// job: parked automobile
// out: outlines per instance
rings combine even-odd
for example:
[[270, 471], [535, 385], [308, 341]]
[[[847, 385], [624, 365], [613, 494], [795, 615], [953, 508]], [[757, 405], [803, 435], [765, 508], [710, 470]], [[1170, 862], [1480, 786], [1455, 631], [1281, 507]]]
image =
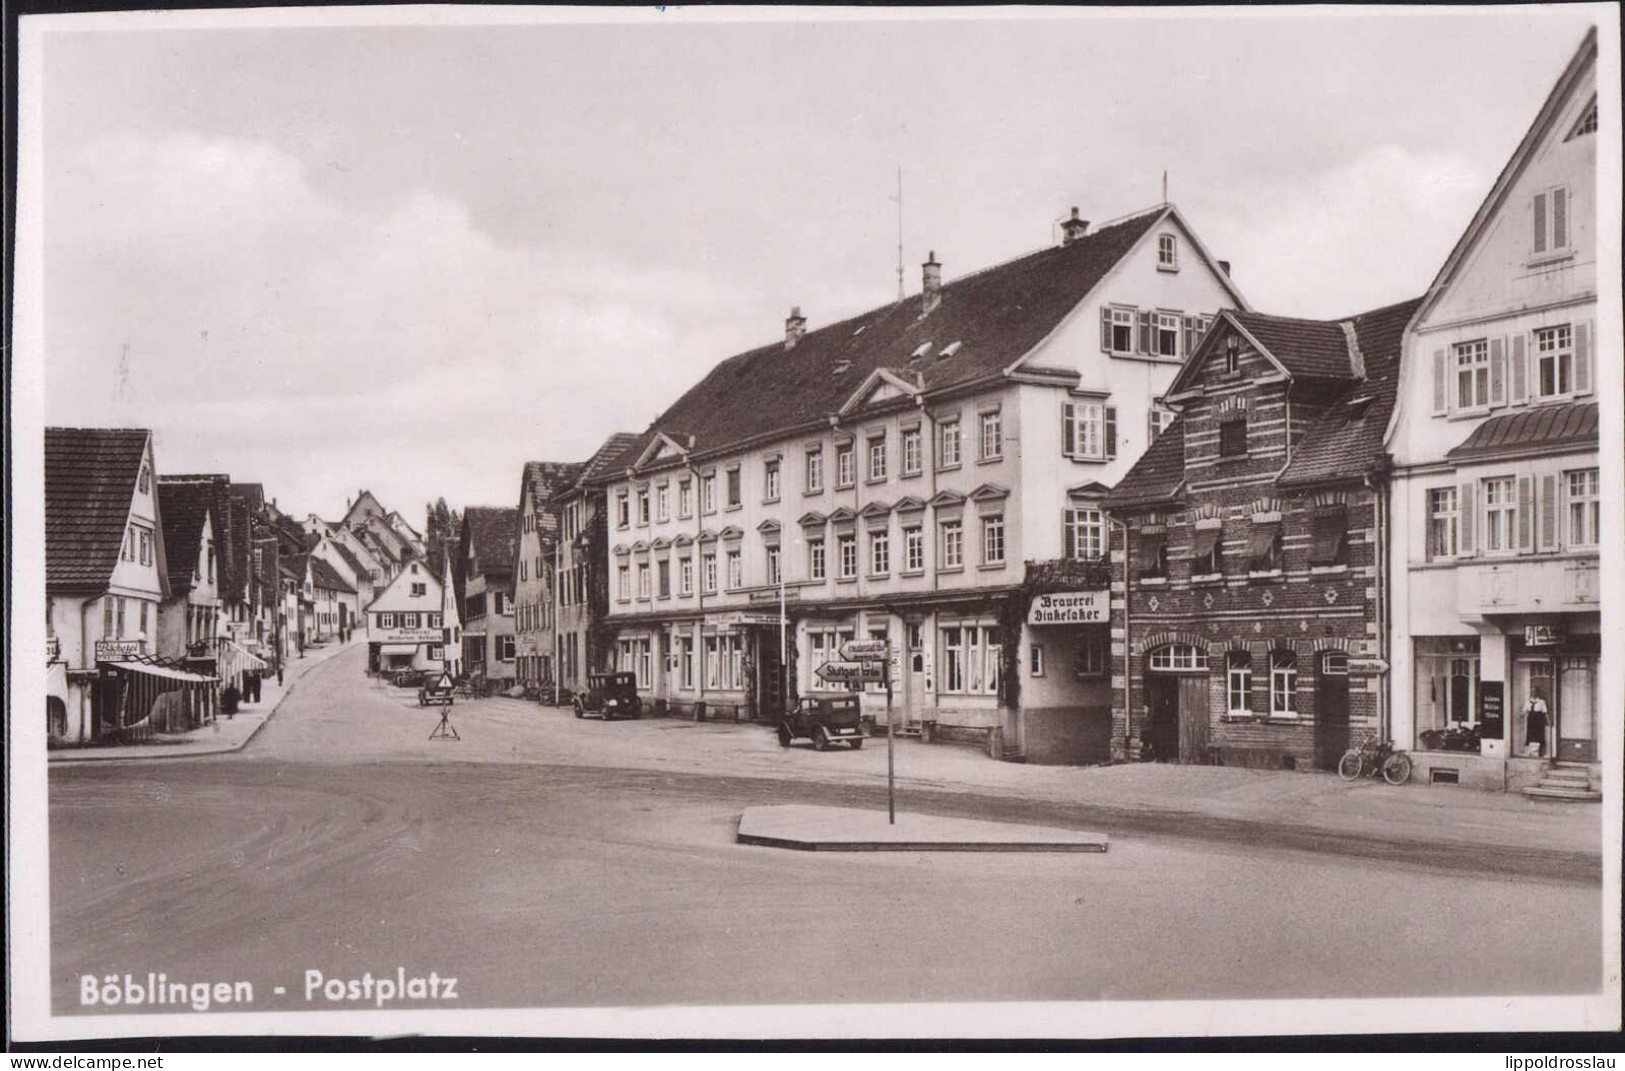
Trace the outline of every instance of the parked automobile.
[[802, 696], [796, 708], [780, 721], [776, 732], [781, 747], [789, 747], [795, 738], [810, 738], [817, 750], [827, 750], [837, 741], [847, 742], [853, 750], [862, 748], [864, 740], [860, 719], [860, 701], [856, 693]]
[[572, 702], [575, 717], [581, 718], [591, 715], [607, 720], [623, 717], [637, 718], [641, 716], [642, 702], [638, 694], [635, 674], [628, 672], [589, 674], [587, 691], [574, 695]]
[[417, 669], [401, 669], [392, 671], [389, 678], [392, 684], [398, 687], [417, 687], [423, 684], [426, 675], [424, 671]]

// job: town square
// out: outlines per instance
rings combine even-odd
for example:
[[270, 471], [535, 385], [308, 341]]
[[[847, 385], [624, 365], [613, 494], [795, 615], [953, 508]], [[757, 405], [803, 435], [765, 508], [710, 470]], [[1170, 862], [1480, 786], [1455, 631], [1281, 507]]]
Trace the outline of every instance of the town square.
[[[537, 1010], [509, 1033], [828, 1037], [907, 1032], [910, 1007], [1065, 1005], [1051, 1037], [1404, 1030], [1403, 1002], [1446, 1001], [1429, 1030], [1608, 1029], [1619, 998], [1618, 874], [1620, 545], [1617, 13], [1585, 6], [1451, 12], [1064, 13], [950, 18], [621, 11], [602, 20], [467, 13], [468, 24], [208, 22], [105, 36], [54, 23], [34, 36], [44, 161], [18, 180], [44, 204], [36, 298], [38, 414], [19, 462], [33, 547], [10, 590], [44, 615], [13, 621], [13, 765], [37, 791], [36, 955], [21, 978], [47, 1034], [155, 1015], [170, 1030], [323, 1034], [321, 1014], [423, 1016], [415, 1031], [468, 1034], [451, 1015]], [[1419, 59], [1460, 36], [1524, 57], [1489, 74], [1455, 62], [1426, 93]], [[558, 1016], [710, 1008], [689, 1024]], [[1226, 1019], [1226, 1008], [1304, 1001], [1306, 1018]], [[1124, 65], [1112, 41], [1148, 57], [1183, 49], [1169, 74]]]

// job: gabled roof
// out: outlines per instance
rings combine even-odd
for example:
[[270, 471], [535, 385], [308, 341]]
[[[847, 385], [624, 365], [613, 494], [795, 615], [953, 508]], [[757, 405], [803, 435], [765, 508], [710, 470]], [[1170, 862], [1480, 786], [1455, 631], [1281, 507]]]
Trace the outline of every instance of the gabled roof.
[[314, 587], [338, 591], [343, 593], [356, 594], [356, 589], [325, 560], [312, 555], [309, 559]]
[[1134, 509], [1171, 503], [1178, 500], [1184, 486], [1183, 417], [1176, 417], [1172, 424], [1156, 437], [1151, 444], [1105, 499], [1103, 505], [1108, 510]]
[[1447, 459], [1458, 461], [1528, 452], [1551, 453], [1570, 448], [1596, 447], [1599, 440], [1598, 424], [1599, 405], [1595, 402], [1533, 407], [1493, 417], [1478, 425], [1462, 443], [1445, 453]]
[[1266, 315], [1261, 313], [1226, 310], [1228, 314], [1293, 377], [1353, 378], [1357, 373], [1346, 336], [1338, 322]]
[[639, 441], [637, 433], [621, 432], [612, 434], [583, 465], [577, 478], [579, 482], [586, 483], [614, 469], [610, 463], [617, 461]]
[[45, 429], [44, 475], [45, 487], [46, 591], [100, 591], [108, 586], [122, 547], [140, 469], [145, 459], [150, 433], [147, 429], [116, 429], [49, 427]]
[[[552, 537], [559, 529], [558, 511], [551, 506], [558, 497], [568, 492], [575, 484], [583, 467], [581, 463], [532, 461], [525, 463], [522, 473], [521, 504], [527, 491], [536, 512], [537, 531]], [[517, 553], [518, 541], [516, 533], [515, 546]]]
[[470, 506], [463, 511], [462, 556], [466, 562], [469, 546], [473, 549], [481, 572], [486, 575], [505, 574], [511, 571], [517, 548], [519, 530], [518, 511], [516, 507], [488, 507]]
[[1533, 121], [1464, 232], [1445, 260], [1415, 314], [1418, 320], [1425, 316], [1451, 283], [1466, 262], [1473, 247], [1502, 207], [1516, 182], [1538, 151], [1542, 142], [1560, 116], [1567, 103], [1583, 83], [1588, 70], [1596, 64], [1598, 55], [1598, 31], [1594, 25], [1588, 30]]
[[1385, 464], [1384, 433], [1397, 396], [1404, 332], [1422, 299], [1417, 298], [1352, 317], [1349, 322], [1370, 378], [1351, 386], [1305, 433], [1294, 447], [1291, 461], [1276, 482], [1284, 488], [1353, 479], [1381, 470]]
[[[191, 590], [195, 571], [198, 567], [204, 525], [214, 500], [214, 489], [210, 484], [195, 482], [172, 483], [160, 481], [157, 486], [159, 515], [163, 529], [167, 555], [167, 572], [172, 595]], [[216, 548], [217, 570], [221, 555]]]
[[[780, 340], [724, 360], [666, 410], [610, 468], [627, 469], [659, 433], [694, 435], [693, 452], [702, 456], [753, 439], [820, 422], [839, 409], [878, 368], [917, 377], [923, 391], [931, 393], [998, 377], [1051, 335], [1109, 272], [1160, 222], [1176, 213], [1172, 206], [1162, 205], [1105, 226], [1070, 244], [1047, 248], [941, 285], [939, 303], [926, 314], [919, 294], [805, 334], [791, 350]], [[937, 356], [952, 341], [962, 344], [951, 356]]]
[[370, 570], [346, 545], [337, 540], [330, 540], [329, 545], [333, 547], [338, 555], [351, 570], [360, 578], [370, 577]]
[[233, 493], [229, 475], [221, 473], [195, 473], [191, 474], [164, 474], [158, 478], [161, 485], [193, 484], [207, 487], [216, 554], [216, 580], [219, 593], [228, 600], [240, 593], [248, 572], [248, 527], [247, 506], [241, 496]]

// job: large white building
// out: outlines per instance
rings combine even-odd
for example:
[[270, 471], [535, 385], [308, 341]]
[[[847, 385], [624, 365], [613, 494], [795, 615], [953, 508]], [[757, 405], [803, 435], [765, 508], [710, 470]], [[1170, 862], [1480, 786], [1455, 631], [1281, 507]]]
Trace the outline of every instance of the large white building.
[[[921, 293], [816, 331], [793, 309], [782, 341], [727, 359], [665, 411], [616, 463], [607, 479], [609, 626], [619, 667], [634, 671], [646, 700], [683, 708], [698, 702], [740, 716], [769, 717], [799, 694], [834, 688], [816, 674], [848, 637], [885, 637], [896, 651], [893, 708], [903, 726], [999, 730], [1016, 749], [1044, 738], [1053, 748], [1026, 747], [1031, 760], [1073, 761], [1086, 722], [1110, 723], [1110, 689], [1104, 570], [1109, 538], [1100, 499], [1173, 415], [1157, 402], [1217, 309], [1247, 305], [1173, 205], [1162, 205], [1093, 229], [1073, 211], [1060, 244], [944, 284], [935, 254], [923, 265]], [[1030, 562], [1073, 558], [1098, 565], [1095, 612], [1028, 626], [1025, 598]], [[864, 706], [884, 720], [885, 692], [872, 685]]]
[[[1606, 536], [1600, 530], [1597, 371], [1600, 362], [1620, 363], [1617, 346], [1597, 336], [1597, 43], [1595, 29], [1585, 39], [1427, 293], [1410, 326], [1400, 401], [1387, 438], [1394, 465], [1390, 542], [1393, 597], [1390, 686], [1395, 740], [1414, 752], [1423, 778], [1522, 789], [1550, 776], [1553, 757], [1595, 769], [1601, 657], [1599, 550]], [[1459, 751], [1466, 734], [1441, 735], [1452, 728], [1473, 730], [1482, 742]]]

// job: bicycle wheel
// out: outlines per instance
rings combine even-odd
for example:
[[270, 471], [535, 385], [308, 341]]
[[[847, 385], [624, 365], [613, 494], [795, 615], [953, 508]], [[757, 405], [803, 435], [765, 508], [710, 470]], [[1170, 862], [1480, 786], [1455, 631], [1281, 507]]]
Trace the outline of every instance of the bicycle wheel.
[[1399, 785], [1405, 783], [1410, 777], [1412, 770], [1412, 763], [1408, 755], [1401, 753], [1395, 753], [1390, 755], [1384, 763], [1382, 769], [1382, 776], [1389, 785]]
[[1338, 765], [1338, 773], [1344, 780], [1351, 781], [1358, 779], [1362, 773], [1363, 765], [1363, 756], [1359, 749], [1351, 748], [1344, 753]]

